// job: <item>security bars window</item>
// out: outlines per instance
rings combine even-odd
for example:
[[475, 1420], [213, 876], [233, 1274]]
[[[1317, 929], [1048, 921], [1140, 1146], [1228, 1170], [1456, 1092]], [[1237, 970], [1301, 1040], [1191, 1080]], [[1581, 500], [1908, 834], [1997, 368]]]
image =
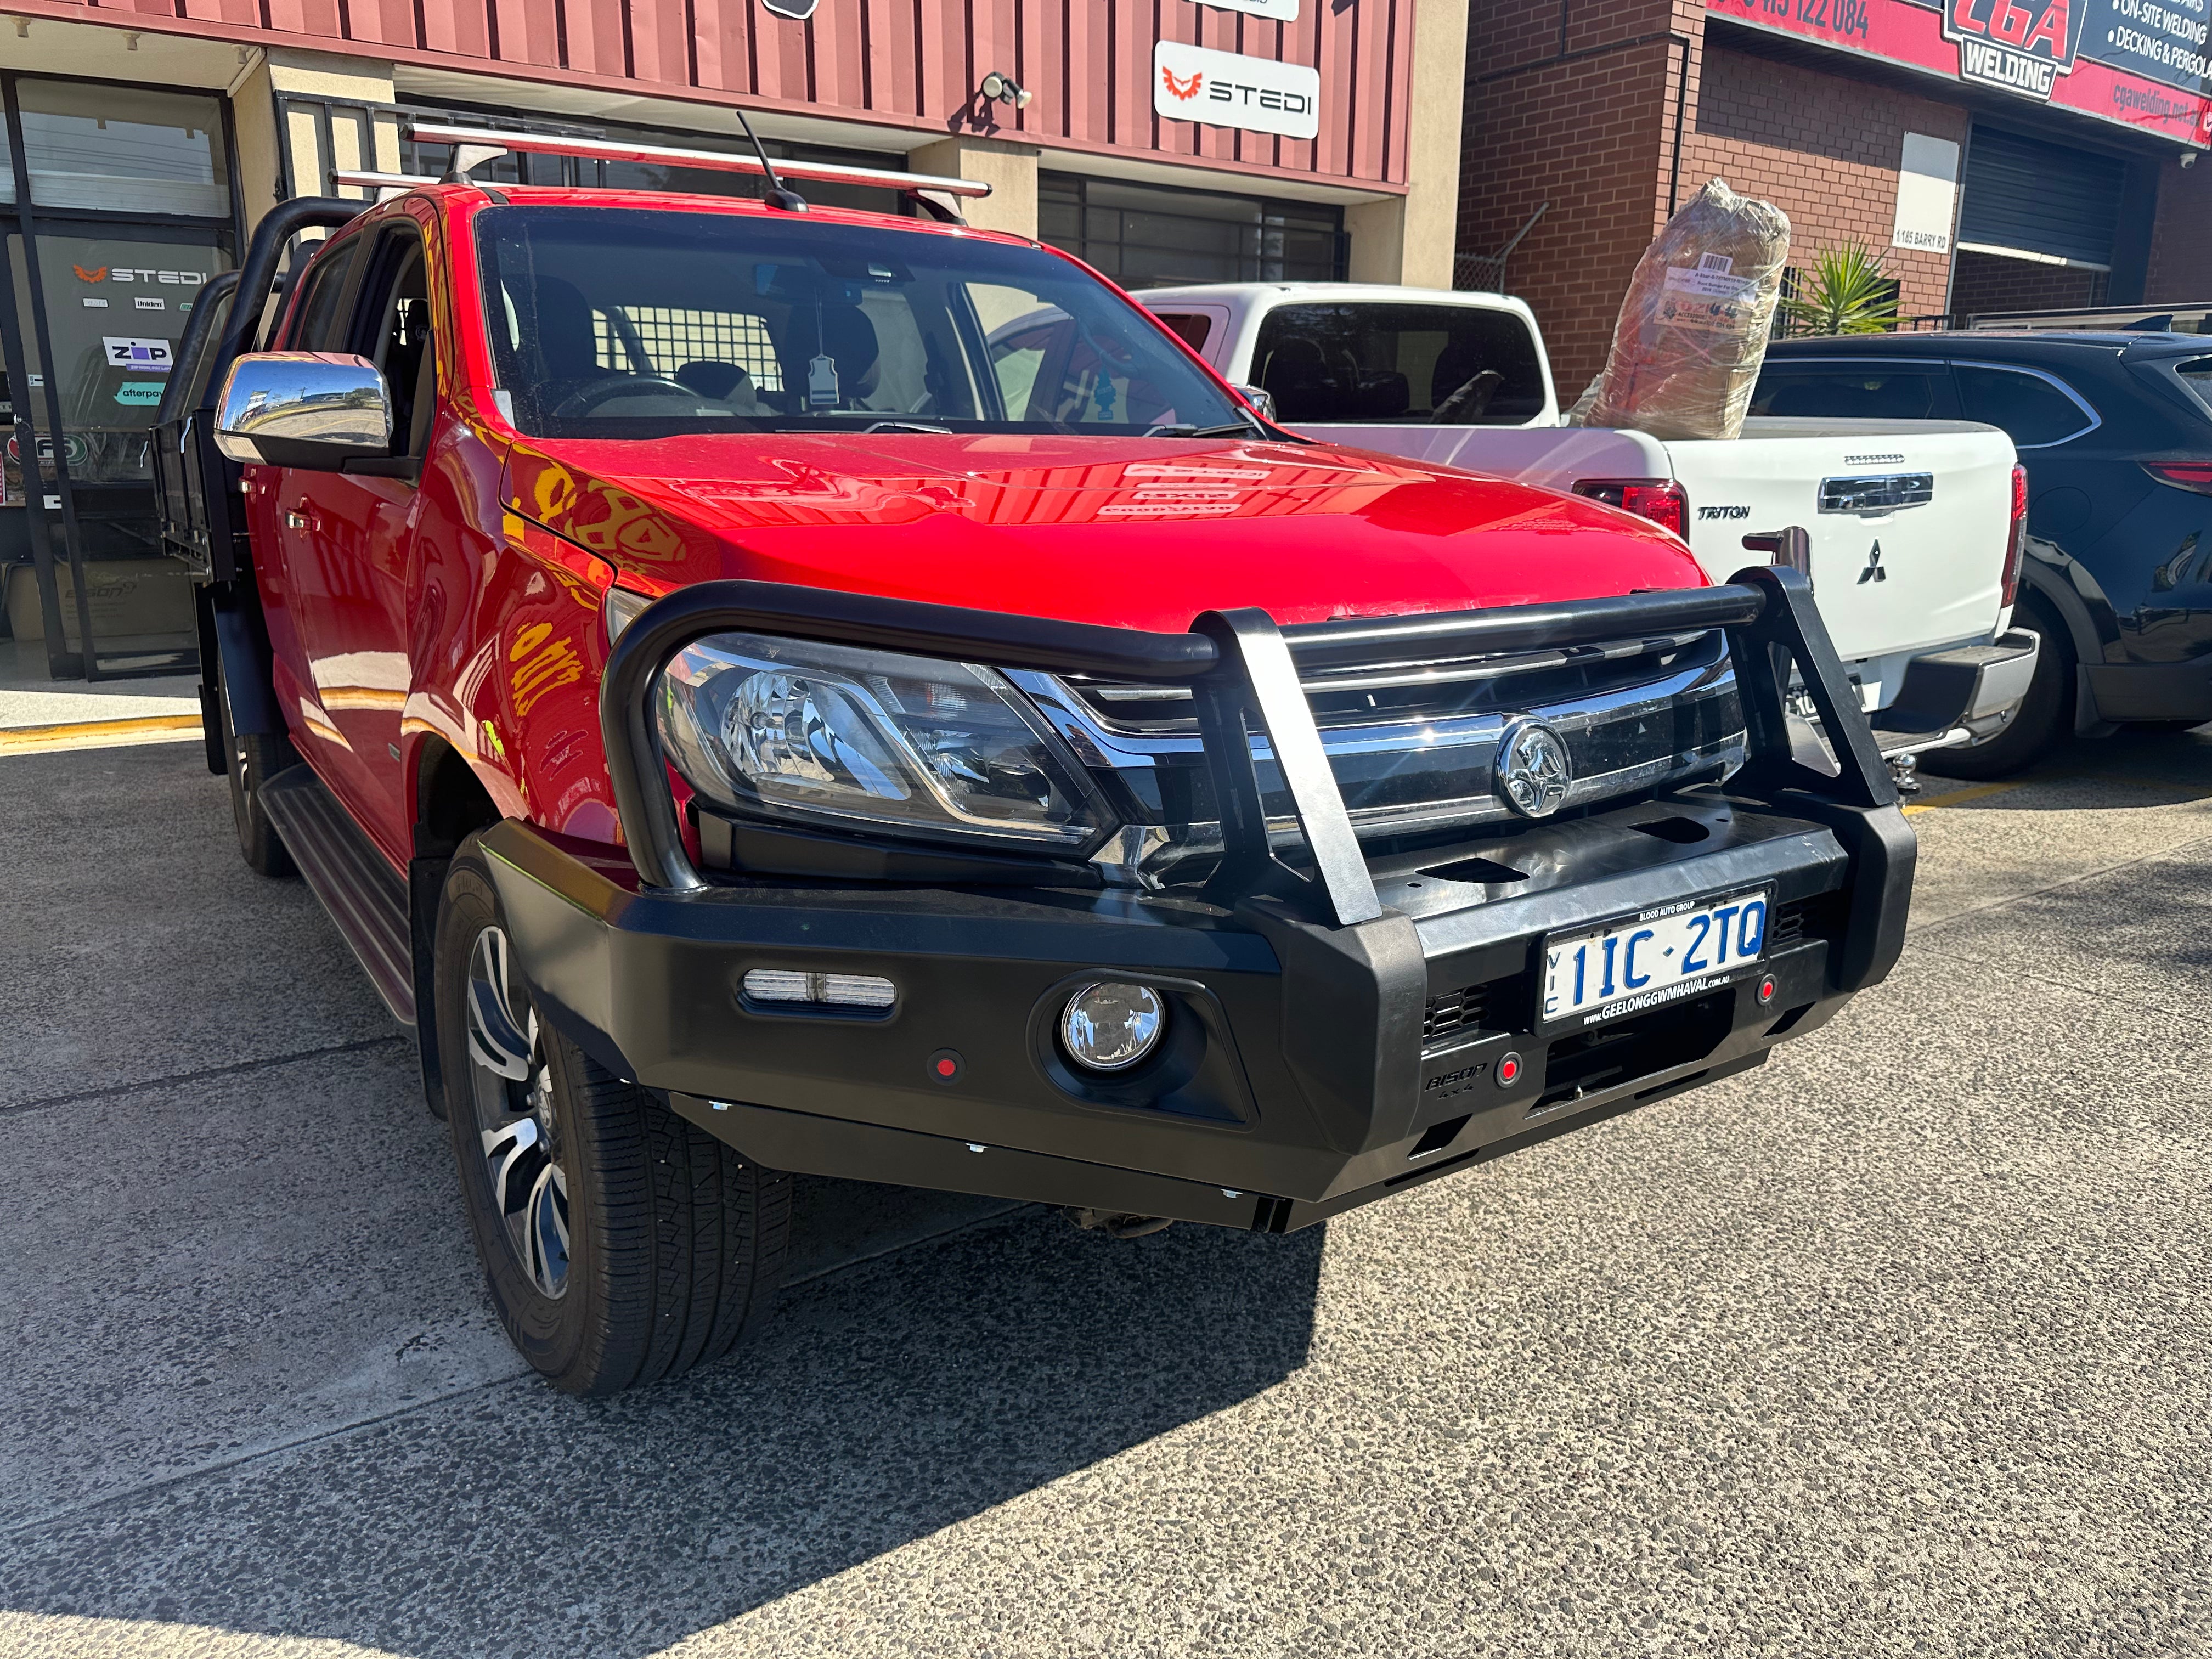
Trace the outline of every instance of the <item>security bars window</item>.
[[594, 339], [599, 365], [611, 371], [632, 370], [673, 376], [688, 365], [704, 362], [726, 363], [745, 370], [756, 388], [767, 392], [783, 391], [781, 371], [766, 319], [758, 313], [639, 306], [593, 311]]

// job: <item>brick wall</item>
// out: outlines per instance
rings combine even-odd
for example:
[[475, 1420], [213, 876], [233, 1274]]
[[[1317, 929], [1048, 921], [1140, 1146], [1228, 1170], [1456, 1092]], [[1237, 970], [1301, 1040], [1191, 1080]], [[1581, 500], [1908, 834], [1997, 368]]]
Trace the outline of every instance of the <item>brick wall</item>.
[[1790, 265], [1806, 271], [1820, 252], [1855, 240], [1880, 254], [1889, 274], [1900, 282], [1899, 312], [1908, 317], [1944, 311], [1948, 259], [1944, 254], [1891, 247], [1904, 134], [1911, 131], [1963, 143], [1970, 120], [1965, 109], [1844, 75], [1830, 74], [1725, 47], [1717, 34], [1707, 40], [1700, 97], [1693, 111], [1684, 154], [1685, 192], [1718, 175], [1737, 191], [1769, 200], [1788, 215], [1792, 228]]
[[2101, 305], [2106, 301], [2108, 278], [2105, 273], [1962, 251], [1958, 256], [1953, 287], [1953, 312], [1957, 314], [2081, 308]]
[[1692, 99], [1702, 6], [1658, 0], [1602, 8], [1560, 2], [1553, 4], [1478, 7], [1471, 18], [1459, 248], [1465, 254], [1495, 253], [1547, 200], [1551, 209], [1510, 258], [1505, 286], [1531, 301], [1543, 330], [1563, 402], [1571, 402], [1603, 364], [1618, 307], [1637, 260], [1665, 213], [1673, 88], [1685, 51], [1668, 33], [1690, 40]]
[[2186, 170], [2170, 159], [2161, 169], [2145, 300], [2154, 303], [2189, 303], [2212, 301], [2212, 160], [2202, 159]]

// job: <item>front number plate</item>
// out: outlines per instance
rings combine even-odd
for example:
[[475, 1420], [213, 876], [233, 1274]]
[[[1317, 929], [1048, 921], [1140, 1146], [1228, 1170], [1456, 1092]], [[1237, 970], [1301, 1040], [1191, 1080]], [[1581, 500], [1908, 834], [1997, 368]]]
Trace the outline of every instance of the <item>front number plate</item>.
[[1588, 931], [1557, 936], [1547, 941], [1539, 989], [1543, 1023], [1572, 1019], [1586, 1024], [1692, 996], [1760, 959], [1765, 949], [1771, 907], [1771, 890], [1762, 889], [1651, 910]]

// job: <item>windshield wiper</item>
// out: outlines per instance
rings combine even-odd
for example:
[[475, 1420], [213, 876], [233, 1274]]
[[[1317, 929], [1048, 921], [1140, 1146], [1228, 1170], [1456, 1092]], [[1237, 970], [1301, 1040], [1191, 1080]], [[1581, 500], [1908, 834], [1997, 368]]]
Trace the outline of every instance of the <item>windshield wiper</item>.
[[1169, 423], [1154, 427], [1147, 430], [1144, 435], [1149, 437], [1168, 436], [1194, 438], [1203, 438], [1237, 434], [1267, 436], [1266, 429], [1256, 422], [1249, 419], [1224, 424], [1200, 428], [1185, 423]]
[[863, 434], [892, 432], [907, 432], [951, 435], [952, 428], [919, 422], [899, 420], [885, 420], [872, 423], [860, 429]]

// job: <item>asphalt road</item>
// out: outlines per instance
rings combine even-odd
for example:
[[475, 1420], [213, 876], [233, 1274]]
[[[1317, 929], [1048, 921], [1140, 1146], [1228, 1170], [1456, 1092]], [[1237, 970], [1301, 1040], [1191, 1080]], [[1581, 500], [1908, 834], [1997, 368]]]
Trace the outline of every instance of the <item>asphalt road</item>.
[[2029, 781], [1927, 797], [1913, 942], [1892, 981], [1759, 1072], [1592, 1128], [1303, 1234], [1267, 1240], [1186, 1226], [1127, 1243], [1076, 1232], [1054, 1213], [811, 1183], [798, 1285], [757, 1349], [684, 1381], [602, 1405], [568, 1401], [520, 1373], [477, 1293], [440, 1128], [421, 1107], [409, 1054], [305, 892], [252, 878], [232, 854], [224, 798], [190, 744], [0, 758], [0, 1654], [206, 1656], [1059, 1656], [2178, 1655], [2212, 1652], [2212, 732], [2081, 746]]

